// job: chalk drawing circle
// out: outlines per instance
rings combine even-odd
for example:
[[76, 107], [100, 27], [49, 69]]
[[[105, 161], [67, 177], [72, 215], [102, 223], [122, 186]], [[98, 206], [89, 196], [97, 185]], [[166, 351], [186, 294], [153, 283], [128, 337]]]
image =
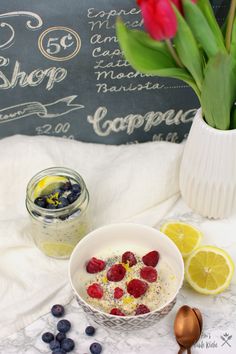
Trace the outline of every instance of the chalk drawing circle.
[[[55, 61], [64, 61], [69, 60], [76, 56], [80, 50], [81, 46], [81, 40], [79, 35], [77, 32], [70, 28], [61, 26], [58, 26], [54, 27], [50, 27], [40, 34], [38, 41], [38, 46], [41, 53], [48, 59]], [[69, 33], [72, 35], [76, 42], [76, 46], [72, 53], [66, 56], [60, 57], [54, 56], [46, 51], [43, 45], [43, 41], [48, 34], [54, 31], [64, 31]]]

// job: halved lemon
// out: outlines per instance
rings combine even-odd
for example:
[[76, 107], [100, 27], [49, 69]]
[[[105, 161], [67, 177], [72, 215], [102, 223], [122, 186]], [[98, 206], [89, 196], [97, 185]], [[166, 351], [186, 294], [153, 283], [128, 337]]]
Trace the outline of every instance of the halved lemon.
[[48, 242], [46, 242], [42, 244], [41, 243], [40, 247], [45, 254], [51, 257], [59, 258], [64, 257], [69, 257], [72, 252], [74, 248], [74, 246], [70, 244], [60, 243]]
[[193, 252], [186, 261], [185, 265], [186, 279], [191, 286], [198, 292], [204, 294], [217, 294], [221, 292], [226, 289], [229, 285], [233, 275], [234, 271], [234, 264], [229, 254], [223, 250], [219, 248], [211, 246], [202, 246]]
[[69, 181], [68, 178], [67, 178], [63, 176], [57, 176], [49, 175], [40, 180], [35, 187], [33, 195], [34, 199], [38, 198], [38, 197], [50, 194], [51, 192], [59, 188], [65, 183]]
[[189, 224], [177, 221], [169, 221], [164, 224], [161, 227], [160, 231], [167, 235], [176, 245], [180, 251], [183, 257], [188, 257], [200, 244], [202, 236], [202, 233], [196, 228]]

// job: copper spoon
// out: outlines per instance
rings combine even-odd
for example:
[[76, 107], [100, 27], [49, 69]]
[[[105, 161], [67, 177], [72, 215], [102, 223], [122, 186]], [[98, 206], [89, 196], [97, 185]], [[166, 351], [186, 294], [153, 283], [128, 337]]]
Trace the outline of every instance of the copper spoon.
[[180, 345], [180, 349], [178, 353], [179, 354], [183, 353], [186, 349], [188, 352], [188, 354], [191, 354], [191, 349], [190, 349], [193, 344], [197, 342], [200, 337], [201, 333], [199, 321], [197, 316], [193, 309], [186, 305], [184, 305], [177, 312], [174, 324], [174, 331], [177, 343]]
[[[203, 325], [203, 320], [202, 315], [199, 309], [197, 308], [192, 308], [193, 312], [194, 311], [199, 323], [200, 331], [200, 336], [201, 336]], [[188, 354], [192, 354], [191, 353], [190, 347], [189, 349], [187, 349]], [[197, 342], [199, 338], [198, 338], [196, 342]]]
[[195, 313], [199, 322], [200, 330], [200, 332], [202, 332], [203, 322], [202, 315], [199, 309], [196, 308], [192, 308], [192, 309]]

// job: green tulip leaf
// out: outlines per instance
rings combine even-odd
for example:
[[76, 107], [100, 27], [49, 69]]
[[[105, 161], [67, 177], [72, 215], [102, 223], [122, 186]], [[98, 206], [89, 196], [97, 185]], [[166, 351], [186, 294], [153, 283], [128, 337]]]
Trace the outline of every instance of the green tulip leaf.
[[141, 31], [128, 29], [119, 18], [116, 22], [116, 32], [120, 47], [125, 57], [132, 67], [139, 72], [150, 75], [164, 77], [170, 77], [184, 81], [193, 88], [198, 97], [200, 96], [200, 92], [195, 82], [186, 70], [177, 66], [169, 51], [165, 42], [158, 42], [151, 39], [146, 33]]
[[178, 24], [178, 29], [176, 34], [173, 40], [177, 52], [182, 62], [187, 69], [193, 77], [199, 89], [201, 90], [201, 88], [203, 77], [203, 62], [201, 54], [196, 41], [188, 25], [175, 6], [173, 6], [177, 18]]
[[230, 118], [231, 108], [234, 102], [234, 98], [236, 87], [236, 81], [234, 78], [234, 72], [235, 68], [231, 56], [227, 54], [219, 53], [214, 57], [210, 58], [206, 67], [205, 72], [205, 78], [202, 85], [201, 102], [202, 107], [205, 118], [208, 124], [218, 129], [225, 130], [229, 129], [230, 125]]
[[197, 5], [201, 10], [207, 20], [208, 23], [215, 37], [217, 43], [219, 47], [220, 48], [221, 48], [223, 52], [225, 48], [223, 35], [216, 19], [214, 12], [210, 3], [209, 0], [198, 0], [197, 3]]
[[153, 70], [161, 69], [165, 69], [169, 67], [175, 67], [176, 63], [167, 49], [165, 43], [152, 40], [148, 35], [148, 34], [142, 31], [128, 29], [119, 18], [116, 23], [116, 30], [119, 43], [122, 50], [132, 66], [137, 67], [138, 65], [139, 70], [143, 72], [147, 70], [147, 73], [149, 73]]
[[194, 35], [194, 36], [203, 48], [209, 58], [216, 55], [219, 51], [226, 52], [226, 49], [220, 47], [212, 30], [200, 8], [189, 0], [183, 0], [183, 3], [185, 18]]
[[[232, 59], [236, 61], [236, 17], [234, 20], [232, 31], [231, 43], [230, 48], [230, 53], [232, 57]], [[236, 77], [235, 78], [236, 80]]]

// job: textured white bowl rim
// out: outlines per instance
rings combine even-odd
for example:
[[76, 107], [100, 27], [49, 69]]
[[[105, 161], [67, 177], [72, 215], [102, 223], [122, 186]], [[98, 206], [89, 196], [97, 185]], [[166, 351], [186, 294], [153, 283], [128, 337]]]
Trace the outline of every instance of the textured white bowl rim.
[[[149, 314], [160, 311], [164, 308], [175, 299], [179, 292], [182, 287], [184, 278], [184, 262], [181, 254], [179, 250], [175, 244], [170, 238], [160, 231], [152, 227], [142, 224], [134, 223], [125, 223], [118, 223], [108, 224], [95, 229], [90, 232], [82, 239], [78, 243], [75, 247], [71, 254], [69, 261], [69, 265], [68, 269], [69, 277], [70, 284], [73, 290], [75, 295], [87, 306], [101, 314], [104, 314], [110, 318], [119, 317], [102, 311], [92, 306], [85, 301], [78, 293], [73, 284], [71, 276], [71, 265], [73, 257], [77, 249], [81, 244], [86, 243], [87, 238], [93, 238], [95, 233], [104, 229], [112, 228], [121, 226], [123, 227], [132, 225], [135, 227], [141, 227], [147, 231], [151, 229], [155, 231], [165, 237], [167, 242], [169, 242], [175, 250], [175, 252], [179, 255], [181, 266], [181, 271], [179, 285], [171, 299], [165, 303], [160, 307], [148, 313], [143, 314], [138, 316], [140, 318], [144, 316], [145, 318]], [[132, 316], [121, 316], [125, 319], [138, 318], [134, 315]]]

